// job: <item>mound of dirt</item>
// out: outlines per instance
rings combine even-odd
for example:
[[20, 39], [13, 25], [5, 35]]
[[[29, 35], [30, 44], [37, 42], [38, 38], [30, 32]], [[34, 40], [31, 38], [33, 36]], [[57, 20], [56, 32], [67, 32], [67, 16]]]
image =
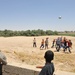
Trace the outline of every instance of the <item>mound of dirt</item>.
[[75, 56], [75, 37], [66, 36], [67, 39], [71, 39], [71, 40], [73, 43], [72, 50], [71, 48], [72, 53], [69, 53], [67, 50], [66, 53], [63, 53], [63, 52], [62, 48], [60, 52], [55, 52], [56, 49], [55, 48], [51, 48], [52, 43], [53, 39], [55, 39], [59, 36], [43, 36], [35, 37], [36, 38], [37, 46], [38, 47], [34, 48], [32, 47], [33, 43], [33, 41], [34, 37], [24, 37], [19, 36], [17, 37], [0, 37], [0, 50], [6, 55], [8, 64], [16, 65], [15, 64], [17, 63], [29, 65], [31, 65], [35, 67], [38, 65], [43, 65], [45, 64], [44, 55], [45, 51], [47, 51], [47, 49], [45, 50], [46, 49], [40, 50], [41, 39], [42, 41], [42, 39], [46, 39], [46, 37], [50, 38], [49, 39], [49, 50], [52, 50], [54, 52], [55, 56], [53, 61], [55, 66], [55, 70], [57, 71], [59, 70], [64, 71], [75, 72], [75, 60], [74, 62]]

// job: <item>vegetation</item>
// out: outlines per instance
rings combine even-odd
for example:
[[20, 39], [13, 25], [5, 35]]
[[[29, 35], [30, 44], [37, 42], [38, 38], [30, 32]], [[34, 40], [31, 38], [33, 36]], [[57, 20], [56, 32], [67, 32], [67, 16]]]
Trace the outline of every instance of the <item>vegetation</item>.
[[4, 29], [6, 30], [1, 31], [3, 30], [0, 30], [0, 36], [8, 37], [13, 36], [37, 36], [50, 35], [58, 35], [58, 33], [59, 32], [55, 31], [54, 32], [50, 30], [46, 30], [46, 31], [38, 29], [39, 30], [32, 30], [20, 31], [15, 31]]
[[69, 31], [65, 31], [63, 32], [59, 32], [58, 35], [67, 36], [75, 36], [75, 32]]
[[36, 30], [32, 30], [20, 31], [15, 31], [4, 29], [6, 30], [0, 30], [0, 36], [8, 37], [15, 36], [38, 36], [51, 35], [55, 35], [68, 36], [75, 36], [75, 32], [71, 31], [58, 32], [56, 31], [47, 30], [45, 31], [40, 29]]

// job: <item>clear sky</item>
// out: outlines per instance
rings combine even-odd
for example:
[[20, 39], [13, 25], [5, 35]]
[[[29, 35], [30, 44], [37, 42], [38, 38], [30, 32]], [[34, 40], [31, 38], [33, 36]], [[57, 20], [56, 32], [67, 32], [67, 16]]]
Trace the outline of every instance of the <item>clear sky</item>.
[[[71, 30], [75, 31], [75, 0], [0, 0], [0, 30], [8, 29], [9, 30], [26, 30], [30, 29], [31, 30], [35, 29], [36, 31], [36, 29], [51, 30], [56, 31], [54, 30], [59, 31], [64, 31], [66, 30], [73, 31]], [[57, 17], [61, 16], [61, 19], [60, 19]]]

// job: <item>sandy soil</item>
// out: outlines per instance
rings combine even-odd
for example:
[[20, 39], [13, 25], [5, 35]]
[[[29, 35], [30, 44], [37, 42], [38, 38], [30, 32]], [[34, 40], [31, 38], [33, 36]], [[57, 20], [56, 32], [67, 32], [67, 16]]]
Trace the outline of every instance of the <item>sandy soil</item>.
[[51, 48], [52, 42], [52, 40], [57, 38], [58, 36], [41, 36], [35, 37], [37, 42], [37, 47], [35, 48], [32, 47], [33, 43], [32, 45], [34, 37], [23, 37], [20, 36], [16, 37], [0, 37], [0, 50], [6, 55], [8, 64], [15, 65], [17, 65], [19, 63], [18, 67], [19, 66], [22, 64], [23, 66], [23, 64], [26, 65], [31, 65], [35, 67], [38, 65], [44, 65], [45, 63], [43, 56], [44, 56], [45, 51], [48, 51], [46, 50], [40, 50], [40, 46], [41, 42], [42, 39], [46, 39], [46, 37], [50, 38], [49, 39], [49, 50], [52, 50], [53, 51], [55, 55], [54, 59], [53, 63], [54, 62], [56, 72], [58, 70], [64, 70], [62, 71], [66, 70], [65, 71], [75, 72], [75, 59], [74, 61], [75, 57], [75, 37], [66, 36], [67, 39], [71, 39], [73, 43], [73, 46], [71, 50], [72, 51], [71, 55], [67, 50], [66, 53], [63, 53], [63, 50], [59, 51], [61, 52], [55, 52], [56, 50], [55, 48]]

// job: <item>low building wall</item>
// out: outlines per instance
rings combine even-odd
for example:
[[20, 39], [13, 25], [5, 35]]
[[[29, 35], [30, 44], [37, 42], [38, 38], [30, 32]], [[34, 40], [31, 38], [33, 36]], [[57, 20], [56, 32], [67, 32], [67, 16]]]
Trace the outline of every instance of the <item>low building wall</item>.
[[38, 75], [39, 73], [39, 71], [32, 70], [24, 68], [13, 66], [9, 65], [5, 65], [4, 67], [3, 65], [3, 75]]
[[[24, 66], [23, 68], [21, 67], [14, 66], [10, 65], [7, 65], [3, 66], [3, 75], [39, 75], [39, 71], [41, 70], [33, 68], [32, 68], [28, 66]], [[75, 75], [75, 73], [70, 72], [60, 71], [59, 70], [54, 73], [56, 75]], [[25, 69], [25, 67], [26, 67], [26, 68]], [[27, 69], [27, 67], [28, 67], [28, 68]], [[28, 69], [29, 68], [31, 69]]]

